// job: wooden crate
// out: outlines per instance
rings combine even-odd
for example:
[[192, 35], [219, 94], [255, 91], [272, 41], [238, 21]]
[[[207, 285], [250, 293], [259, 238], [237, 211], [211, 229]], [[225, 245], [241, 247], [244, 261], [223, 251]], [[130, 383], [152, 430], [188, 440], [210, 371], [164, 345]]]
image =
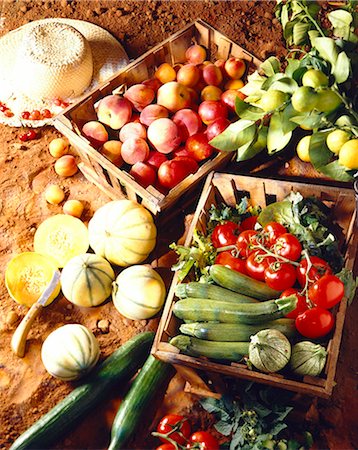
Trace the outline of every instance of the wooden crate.
[[[291, 191], [299, 192], [305, 197], [313, 195], [323, 201], [332, 208], [335, 222], [341, 227], [344, 238], [342, 249], [345, 259], [345, 268], [353, 269], [357, 246], [357, 237], [354, 232], [355, 228], [355, 198], [353, 190], [327, 186], [314, 185], [285, 181], [278, 181], [264, 178], [216, 173], [211, 173], [208, 177], [187, 235], [184, 245], [189, 246], [195, 229], [205, 234], [209, 208], [213, 204], [217, 205], [223, 202], [233, 207], [244, 196], [250, 197], [252, 204], [264, 207], [270, 203], [283, 200]], [[245, 379], [287, 389], [293, 391], [327, 398], [331, 395], [335, 382], [335, 375], [347, 304], [347, 300], [343, 298], [336, 310], [336, 323], [334, 332], [328, 344], [328, 356], [324, 374], [319, 377], [307, 376], [303, 378], [295, 377], [290, 378], [279, 374], [266, 374], [251, 370], [243, 363], [223, 363], [215, 362], [203, 357], [193, 357], [178, 353], [178, 349], [168, 343], [169, 339], [178, 334], [181, 321], [173, 315], [173, 307], [176, 300], [175, 289], [178, 282], [177, 273], [173, 279], [152, 349], [154, 356], [164, 361], [175, 364], [180, 364], [205, 371], [214, 372]]]
[[192, 43], [198, 43], [206, 47], [208, 51], [208, 59], [213, 61], [220, 58], [226, 59], [231, 56], [239, 57], [247, 61], [248, 71], [253, 70], [260, 64], [259, 60], [222, 34], [201, 20], [198, 20], [170, 37], [131, 63], [98, 88], [91, 92], [77, 104], [66, 110], [63, 114], [56, 117], [54, 124], [59, 131], [68, 138], [70, 142], [77, 150], [81, 158], [80, 169], [86, 177], [103, 191], [112, 199], [127, 198], [141, 203], [155, 214], [174, 204], [181, 196], [213, 170], [220, 170], [232, 157], [234, 153], [216, 153], [213, 158], [203, 163], [197, 172], [189, 176], [171, 190], [165, 195], [153, 186], [145, 188], [138, 184], [128, 172], [118, 168], [91, 146], [88, 140], [80, 132], [84, 123], [90, 120], [96, 120], [95, 104], [103, 97], [112, 93], [124, 86], [129, 86], [140, 82], [153, 76], [157, 67], [165, 61], [173, 65], [185, 61], [185, 51]]

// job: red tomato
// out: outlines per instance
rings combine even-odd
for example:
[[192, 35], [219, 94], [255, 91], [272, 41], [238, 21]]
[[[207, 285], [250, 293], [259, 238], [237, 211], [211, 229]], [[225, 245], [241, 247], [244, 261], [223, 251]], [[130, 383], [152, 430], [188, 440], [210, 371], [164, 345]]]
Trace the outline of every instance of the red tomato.
[[177, 450], [177, 449], [173, 444], [169, 443], [165, 443], [163, 444], [161, 444], [158, 448], [157, 446], [156, 450]]
[[339, 278], [334, 275], [324, 275], [311, 285], [308, 291], [309, 298], [315, 305], [327, 309], [329, 309], [333, 307], [341, 301], [344, 295], [344, 284]]
[[299, 290], [294, 288], [289, 288], [284, 291], [280, 296], [280, 298], [287, 297], [293, 294], [295, 294], [296, 295], [298, 300], [296, 308], [285, 316], [285, 317], [289, 318], [294, 319], [300, 314], [307, 310], [308, 308], [307, 302], [306, 300], [306, 296], [302, 295], [300, 295]]
[[[167, 434], [173, 430], [175, 430], [168, 437], [179, 444], [185, 445], [191, 433], [191, 427], [190, 423], [187, 418], [181, 415], [170, 414], [163, 417], [160, 421], [157, 427], [157, 432], [163, 434]], [[166, 443], [167, 439], [164, 437], [158, 437], [161, 441]]]
[[306, 258], [302, 259], [299, 265], [296, 270], [297, 274], [297, 279], [299, 283], [304, 288], [306, 284], [306, 278], [308, 275], [310, 282], [315, 282], [324, 275], [329, 274], [333, 274], [331, 269], [326, 261], [318, 257], [314, 256], [310, 256], [310, 259], [312, 266], [307, 274], [307, 270], [308, 262]]
[[259, 216], [250, 216], [242, 221], [241, 224], [241, 229], [242, 231], [249, 230], [254, 230], [255, 226], [257, 222], [257, 217]]
[[264, 226], [263, 230], [267, 237], [269, 244], [273, 245], [276, 242], [277, 238], [283, 234], [287, 233], [287, 231], [285, 227], [281, 224], [277, 222], [269, 222]]
[[287, 289], [293, 286], [296, 280], [296, 273], [295, 269], [292, 264], [286, 263], [273, 263], [268, 266], [265, 270], [264, 279], [266, 284], [273, 289], [280, 291]]
[[234, 257], [230, 251], [219, 252], [215, 259], [215, 264], [223, 265], [241, 273], [246, 274], [246, 265], [244, 260], [239, 258]]
[[246, 258], [252, 253], [257, 250], [251, 247], [257, 244], [257, 242], [255, 238], [257, 236], [257, 232], [253, 230], [246, 230], [241, 232], [237, 239], [236, 244], [240, 257], [245, 258]]
[[313, 307], [315, 308], [308, 309], [304, 312], [296, 317], [295, 324], [296, 328], [300, 334], [307, 338], [314, 339], [322, 337], [329, 333], [332, 329], [334, 325], [335, 321], [333, 316], [330, 311], [327, 310], [320, 307]]
[[214, 229], [211, 236], [211, 240], [214, 247], [218, 248], [229, 245], [233, 245], [235, 244], [240, 233], [240, 225], [231, 221], [227, 221], [226, 223], [217, 225]]
[[251, 253], [246, 260], [246, 271], [249, 276], [253, 278], [261, 281], [265, 281], [265, 271], [271, 263], [275, 261], [274, 257], [266, 256], [263, 252], [259, 251], [256, 253]]
[[284, 233], [278, 237], [274, 245], [274, 249], [277, 254], [290, 260], [295, 261], [299, 259], [301, 255], [302, 249], [301, 243], [299, 241], [295, 236], [289, 233]]
[[[219, 450], [219, 444], [216, 438], [208, 432], [206, 431], [197, 431], [191, 435], [190, 438], [190, 443], [186, 445], [188, 449], [194, 448], [202, 450]], [[195, 444], [199, 444], [199, 447], [195, 445]]]

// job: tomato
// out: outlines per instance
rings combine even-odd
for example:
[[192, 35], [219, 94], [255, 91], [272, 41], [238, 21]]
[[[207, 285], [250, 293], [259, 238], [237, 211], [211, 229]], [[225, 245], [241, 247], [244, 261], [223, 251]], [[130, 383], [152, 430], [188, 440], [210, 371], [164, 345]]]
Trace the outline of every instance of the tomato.
[[289, 233], [284, 233], [278, 237], [274, 245], [274, 249], [277, 254], [290, 260], [295, 261], [299, 259], [301, 255], [302, 249], [301, 243], [299, 241], [295, 236]]
[[339, 278], [334, 275], [327, 274], [323, 276], [310, 286], [308, 293], [310, 300], [317, 306], [327, 309], [329, 309], [333, 307], [341, 301], [344, 295], [344, 284]]
[[307, 299], [306, 301], [306, 296], [300, 294], [298, 289], [293, 288], [289, 288], [289, 289], [284, 290], [280, 296], [280, 298], [287, 297], [293, 294], [295, 294], [296, 295], [298, 300], [296, 308], [285, 316], [285, 317], [289, 318], [294, 319], [300, 314], [307, 310], [308, 308]]
[[306, 278], [308, 274], [309, 282], [314, 282], [326, 274], [333, 274], [331, 269], [326, 261], [318, 257], [314, 256], [310, 256], [310, 259], [312, 266], [307, 274], [307, 270], [308, 262], [306, 258], [302, 259], [299, 265], [296, 270], [297, 274], [297, 279], [299, 283], [304, 288], [306, 284]]
[[269, 222], [264, 226], [263, 231], [267, 236], [268, 243], [272, 245], [276, 242], [277, 238], [283, 234], [287, 233], [287, 231], [285, 227], [281, 224], [277, 222]]
[[253, 278], [261, 281], [265, 281], [265, 271], [269, 264], [275, 261], [274, 257], [266, 256], [263, 252], [259, 251], [256, 253], [251, 253], [246, 260], [246, 271], [249, 276]]
[[300, 334], [307, 338], [314, 339], [322, 337], [329, 333], [332, 329], [334, 325], [335, 321], [333, 316], [330, 311], [327, 310], [320, 307], [314, 307], [307, 310], [301, 314], [296, 317], [295, 324], [296, 328]]
[[219, 252], [215, 259], [215, 264], [223, 265], [241, 273], [246, 274], [247, 272], [246, 268], [246, 264], [244, 260], [240, 258], [237, 258], [232, 255], [231, 251], [229, 251]]
[[198, 168], [197, 164], [192, 158], [186, 157], [177, 158], [170, 160], [166, 161], [161, 164], [158, 170], [158, 178], [159, 182], [163, 187], [171, 189], [178, 184], [190, 174], [195, 172], [194, 167]]
[[264, 275], [264, 279], [266, 284], [273, 289], [280, 291], [287, 289], [293, 286], [296, 280], [296, 273], [295, 269], [292, 264], [288, 263], [282, 263], [276, 262], [269, 265], [265, 270]]
[[259, 216], [250, 216], [242, 221], [241, 224], [241, 229], [242, 231], [249, 230], [254, 230], [257, 222], [257, 217]]
[[[190, 442], [187, 446], [188, 449], [196, 448], [202, 450], [219, 450], [219, 444], [217, 439], [207, 431], [197, 431], [191, 435], [189, 440]], [[199, 446], [198, 446], [194, 444], [199, 444]]]
[[218, 248], [229, 245], [233, 245], [235, 244], [240, 233], [240, 225], [231, 221], [227, 221], [226, 223], [217, 225], [214, 229], [211, 236], [212, 243], [215, 248]]
[[[191, 433], [191, 427], [190, 423], [187, 418], [181, 415], [173, 414], [168, 414], [161, 419], [157, 427], [157, 432], [163, 434], [167, 434], [170, 433], [170, 440], [171, 439], [179, 444], [185, 445]], [[160, 436], [159, 439], [163, 442], [167, 443], [167, 438]], [[172, 430], [176, 430], [171, 433]]]
[[237, 239], [236, 244], [240, 257], [245, 258], [246, 258], [252, 253], [257, 250], [251, 247], [257, 244], [256, 238], [257, 234], [257, 232], [253, 230], [246, 230], [241, 232]]
[[173, 444], [169, 443], [165, 443], [163, 444], [161, 444], [158, 448], [157, 446], [156, 450], [177, 450], [177, 449]]

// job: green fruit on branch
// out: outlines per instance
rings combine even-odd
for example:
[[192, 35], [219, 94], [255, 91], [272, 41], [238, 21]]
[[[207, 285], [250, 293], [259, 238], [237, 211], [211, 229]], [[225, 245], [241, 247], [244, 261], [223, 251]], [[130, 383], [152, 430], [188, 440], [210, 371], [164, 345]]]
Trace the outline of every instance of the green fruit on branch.
[[260, 331], [251, 338], [249, 349], [249, 360], [257, 369], [265, 373], [276, 372], [284, 368], [289, 362], [291, 355], [291, 347], [290, 343], [284, 334], [277, 330], [273, 329], [267, 329]]
[[342, 103], [342, 101], [338, 94], [334, 91], [330, 89], [323, 89], [317, 92], [316, 104], [316, 108], [319, 112], [323, 112], [328, 113], [335, 111]]
[[310, 112], [317, 107], [318, 96], [314, 89], [308, 86], [301, 86], [294, 92], [291, 99], [292, 105], [295, 110], [299, 112]]
[[311, 135], [307, 135], [309, 136], [304, 136], [298, 143], [296, 149], [297, 154], [300, 159], [304, 162], [310, 162], [309, 148], [310, 146]]
[[302, 85], [311, 87], [315, 89], [322, 87], [327, 87], [329, 82], [328, 77], [320, 70], [314, 69], [310, 69], [306, 71], [302, 78]]
[[278, 90], [273, 90], [273, 89], [264, 93], [261, 98], [258, 104], [265, 112], [269, 112], [274, 110], [278, 108], [284, 104], [288, 99], [288, 95], [285, 93]]
[[327, 352], [323, 346], [314, 343], [310, 341], [303, 341], [298, 343], [293, 346], [292, 351], [290, 362], [290, 366], [294, 373], [304, 376], [304, 375], [317, 376], [321, 373], [325, 365], [327, 356]]
[[338, 129], [336, 129], [328, 134], [326, 138], [326, 142], [328, 149], [334, 153], [334, 154], [338, 155], [342, 147], [346, 142], [350, 140], [350, 134], [345, 131]]

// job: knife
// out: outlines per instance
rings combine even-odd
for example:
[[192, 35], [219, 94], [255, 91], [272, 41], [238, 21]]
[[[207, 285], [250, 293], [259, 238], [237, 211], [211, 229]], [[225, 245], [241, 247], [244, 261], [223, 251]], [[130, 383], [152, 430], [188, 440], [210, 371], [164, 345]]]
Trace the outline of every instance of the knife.
[[25, 349], [27, 336], [30, 329], [35, 319], [39, 314], [51, 295], [57, 287], [60, 277], [60, 272], [56, 269], [51, 280], [43, 292], [40, 297], [31, 307], [28, 311], [25, 316], [20, 323], [14, 333], [11, 342], [11, 347], [14, 353], [19, 357], [24, 357], [25, 353]]

